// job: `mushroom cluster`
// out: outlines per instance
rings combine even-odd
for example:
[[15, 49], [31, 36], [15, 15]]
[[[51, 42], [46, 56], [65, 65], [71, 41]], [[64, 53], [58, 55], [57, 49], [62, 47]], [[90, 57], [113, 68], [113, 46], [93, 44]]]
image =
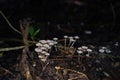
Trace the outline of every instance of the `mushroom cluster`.
[[[64, 49], [67, 50], [67, 48], [72, 48], [75, 43], [79, 38], [79, 36], [73, 36], [75, 37], [70, 36], [66, 36], [65, 34], [64, 39]], [[67, 39], [69, 42], [67, 46]]]
[[102, 53], [111, 53], [111, 50], [107, 47], [100, 47], [99, 52]]
[[88, 53], [84, 55], [88, 57], [89, 57], [91, 52], [92, 52], [92, 49], [90, 49], [86, 46], [80, 46], [82, 47], [78, 47], [77, 50], [78, 55], [82, 55], [85, 51], [86, 52]]
[[38, 59], [39, 57], [41, 61], [45, 62], [50, 55], [52, 46], [55, 46], [57, 43], [56, 39], [58, 38], [55, 38], [55, 40], [41, 40], [36, 44], [37, 48], [35, 48], [35, 50], [38, 54]]

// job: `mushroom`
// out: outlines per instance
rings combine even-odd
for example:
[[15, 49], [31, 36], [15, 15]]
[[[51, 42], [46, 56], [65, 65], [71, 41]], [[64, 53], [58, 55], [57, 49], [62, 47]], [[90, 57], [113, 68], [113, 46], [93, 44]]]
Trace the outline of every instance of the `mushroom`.
[[103, 49], [99, 49], [100, 54], [101, 53], [104, 53], [106, 51]]
[[59, 39], [57, 38], [53, 38], [54, 41], [57, 41]]
[[88, 47], [86, 46], [82, 46], [83, 49], [88, 49]]
[[79, 39], [79, 36], [74, 36], [74, 37], [76, 40]]
[[79, 36], [74, 36], [74, 40], [75, 39], [73, 42], [70, 47], [73, 47], [74, 43], [78, 40], [76, 39], [79, 39]]
[[42, 46], [42, 44], [41, 43], [37, 43], [36, 46]]
[[43, 44], [46, 44], [47, 43], [46, 40], [40, 40], [39, 42]]
[[77, 50], [78, 55], [79, 54], [80, 54], [84, 53], [80, 50]]
[[57, 46], [58, 42], [56, 41], [52, 42], [54, 43], [54, 46], [57, 53]]
[[91, 49], [87, 49], [87, 52], [92, 52], [92, 50]]
[[39, 48], [35, 48], [35, 50], [37, 53], [42, 52], [42, 49]]

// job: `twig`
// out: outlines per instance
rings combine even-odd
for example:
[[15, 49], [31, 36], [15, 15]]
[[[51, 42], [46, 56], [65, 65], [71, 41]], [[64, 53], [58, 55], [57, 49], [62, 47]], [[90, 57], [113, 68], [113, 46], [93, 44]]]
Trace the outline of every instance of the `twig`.
[[6, 51], [17, 50], [22, 49], [26, 46], [19, 46], [17, 47], [4, 48], [0, 48], [0, 53], [2, 51]]
[[20, 34], [21, 34], [21, 32], [14, 28], [7, 18], [1, 10], [0, 9], [0, 13], [6, 21], [10, 27], [11, 29]]

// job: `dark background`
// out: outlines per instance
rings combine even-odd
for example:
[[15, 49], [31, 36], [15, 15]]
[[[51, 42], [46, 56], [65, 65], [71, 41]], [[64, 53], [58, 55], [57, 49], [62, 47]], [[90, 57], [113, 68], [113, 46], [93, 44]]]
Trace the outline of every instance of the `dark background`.
[[[95, 38], [99, 37], [101, 41], [102, 40], [108, 41], [109, 40], [119, 40], [120, 29], [119, 26], [120, 14], [119, 16], [120, 10], [120, 1], [114, 0], [35, 0], [22, 0], [24, 1], [18, 0], [0, 0], [0, 8], [4, 13], [9, 20], [13, 25], [14, 26], [19, 29], [18, 25], [19, 27], [18, 21], [21, 19], [30, 17], [36, 23], [40, 23], [41, 32], [43, 39], [44, 37], [57, 36], [57, 35], [60, 36], [65, 34], [72, 35], [70, 34], [75, 35], [86, 36], [84, 33], [85, 30], [90, 30], [94, 33], [91, 36], [91, 38]], [[0, 29], [2, 32], [0, 33], [8, 36], [9, 35], [5, 33], [7, 32], [11, 32], [13, 31], [9, 29], [7, 24], [3, 18], [4, 17], [0, 16], [0, 25], [2, 25], [1, 29]], [[6, 25], [7, 27], [3, 26]]]

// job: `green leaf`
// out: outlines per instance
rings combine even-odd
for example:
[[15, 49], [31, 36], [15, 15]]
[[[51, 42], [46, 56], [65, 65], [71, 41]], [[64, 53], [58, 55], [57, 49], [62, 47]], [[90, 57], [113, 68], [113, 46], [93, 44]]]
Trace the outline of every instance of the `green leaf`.
[[39, 29], [37, 29], [33, 35], [33, 37], [37, 35], [40, 31], [40, 27]]
[[33, 37], [35, 31], [33, 27], [34, 26], [30, 26], [29, 32], [31, 37]]

